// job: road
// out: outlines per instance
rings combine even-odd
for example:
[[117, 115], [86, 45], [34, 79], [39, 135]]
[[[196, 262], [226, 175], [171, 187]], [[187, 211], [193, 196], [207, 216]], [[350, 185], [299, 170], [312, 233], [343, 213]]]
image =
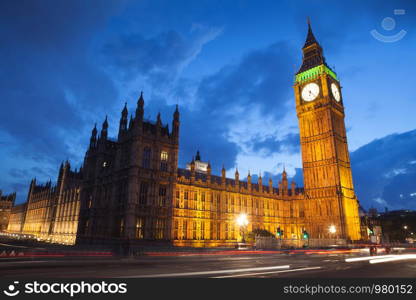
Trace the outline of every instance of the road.
[[[253, 277], [264, 278], [283, 277], [328, 278], [365, 277], [375, 278], [386, 277], [405, 277], [414, 278], [416, 274], [416, 249], [407, 249], [401, 254], [394, 254], [387, 256], [382, 253], [378, 256], [369, 257], [367, 252], [356, 250], [300, 250], [278, 251], [241, 251], [231, 250], [227, 251], [185, 252], [149, 252], [142, 256], [135, 258], [122, 258], [104, 255], [56, 255], [52, 254], [27, 257], [0, 257], [0, 277], [17, 279], [21, 277], [52, 278], [137, 278], [178, 277], [189, 278], [193, 277], [214, 278], [249, 278]], [[370, 263], [370, 258], [378, 258], [380, 263]], [[401, 259], [388, 262], [382, 260], [386, 258], [391, 259]], [[358, 258], [363, 259], [356, 261], [345, 261]]]

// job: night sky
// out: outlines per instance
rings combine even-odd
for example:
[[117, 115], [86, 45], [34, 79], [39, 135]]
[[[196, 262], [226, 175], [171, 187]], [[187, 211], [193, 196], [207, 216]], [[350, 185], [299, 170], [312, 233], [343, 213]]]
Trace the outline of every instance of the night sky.
[[[69, 159], [75, 168], [81, 166], [94, 122], [100, 127], [107, 113], [110, 125], [110, 136], [116, 137], [121, 110], [126, 102], [130, 113], [134, 112], [140, 91], [144, 92], [146, 118], [155, 120], [157, 112], [161, 113], [163, 123], [171, 123], [174, 106], [178, 103], [181, 114], [180, 167], [184, 167], [199, 148], [203, 160], [211, 162], [215, 174], [224, 163], [228, 176], [232, 177], [237, 165], [242, 178], [250, 170], [252, 174], [262, 173], [277, 180], [284, 165], [290, 177], [302, 185], [298, 128], [292, 87], [295, 73], [300, 66], [303, 46], [307, 30], [306, 19], [310, 17], [314, 33], [323, 48], [327, 62], [339, 75], [343, 89], [348, 139], [358, 196], [364, 207], [416, 208], [416, 132], [410, 132], [416, 128], [415, 114], [416, 108], [415, 78], [416, 62], [416, 1], [274, 1], [245, 0], [151, 1], [30, 1], [0, 1], [0, 16], [0, 189], [7, 193], [17, 191], [19, 203], [25, 200], [30, 179], [36, 176], [39, 182], [56, 179], [60, 162]], [[375, 39], [369, 32], [374, 29], [386, 37], [405, 31], [405, 36], [396, 42], [386, 43]], [[394, 15], [394, 9], [404, 9], [404, 14]]]

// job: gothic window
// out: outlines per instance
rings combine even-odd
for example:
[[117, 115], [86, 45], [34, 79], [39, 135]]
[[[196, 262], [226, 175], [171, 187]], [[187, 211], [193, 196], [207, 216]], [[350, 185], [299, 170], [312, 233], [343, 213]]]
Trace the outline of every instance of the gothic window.
[[156, 239], [162, 239], [164, 238], [164, 234], [163, 234], [165, 226], [165, 220], [163, 219], [156, 219]]
[[203, 220], [201, 223], [201, 232], [200, 239], [203, 239], [201, 240], [205, 239], [205, 224]]
[[164, 185], [159, 187], [159, 198], [158, 205], [161, 206], [165, 206], [166, 204], [166, 189], [167, 191], [166, 185], [165, 187]]
[[124, 219], [121, 219], [120, 222], [120, 236], [122, 236], [124, 232]]
[[174, 223], [174, 239], [178, 239], [178, 220], [175, 220]]
[[201, 203], [202, 201], [201, 207], [202, 205], [201, 209], [205, 210], [208, 206], [208, 204], [206, 204], [205, 199], [206, 201], [205, 196], [205, 192], [201, 192]]
[[305, 217], [304, 207], [303, 203], [300, 203], [299, 210], [299, 217], [303, 218], [304, 217]]
[[189, 221], [185, 220], [183, 222], [183, 236], [185, 240], [188, 239], [188, 222]]
[[163, 171], [167, 172], [168, 170], [168, 152], [164, 151], [161, 152], [160, 160], [161, 158], [160, 166], [160, 170]]
[[92, 195], [90, 195], [89, 198], [88, 204], [88, 208], [91, 208], [92, 204]]
[[197, 222], [195, 221], [191, 222], [193, 223], [192, 238], [192, 239], [196, 240], [197, 237], [196, 236], [197, 227], [196, 229], [197, 226]]
[[149, 147], [145, 147], [143, 150], [142, 165], [143, 168], [150, 168], [151, 162], [151, 149]]
[[176, 199], [175, 204], [176, 202], [176, 207], [179, 208], [180, 204], [180, 192], [178, 189], [176, 192]]
[[144, 205], [146, 204], [147, 200], [148, 187], [148, 183], [146, 182], [142, 182], [140, 186], [139, 200], [139, 204]]
[[144, 237], [144, 222], [143, 218], [137, 218], [136, 223], [136, 238], [139, 239], [143, 239]]

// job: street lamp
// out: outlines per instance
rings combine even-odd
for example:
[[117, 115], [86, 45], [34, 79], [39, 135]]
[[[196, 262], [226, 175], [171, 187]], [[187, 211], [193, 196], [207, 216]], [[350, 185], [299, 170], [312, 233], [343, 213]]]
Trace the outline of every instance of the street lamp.
[[328, 229], [332, 239], [333, 238], [334, 238], [335, 233], [337, 232], [337, 227], [336, 229], [335, 225], [330, 225]]
[[408, 226], [406, 225], [403, 226], [405, 239], [406, 241], [409, 232], [408, 231]]
[[237, 218], [236, 220], [237, 224], [240, 228], [242, 235], [242, 243], [245, 243], [245, 239], [244, 235], [245, 231], [245, 227], [249, 224], [247, 216], [245, 213], [241, 213]]

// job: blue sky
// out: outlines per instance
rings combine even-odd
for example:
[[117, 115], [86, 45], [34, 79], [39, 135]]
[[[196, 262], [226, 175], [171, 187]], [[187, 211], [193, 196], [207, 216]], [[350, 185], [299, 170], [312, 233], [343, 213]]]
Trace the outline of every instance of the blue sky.
[[[306, 36], [306, 18], [310, 17], [315, 35], [323, 47], [328, 64], [336, 69], [342, 83], [350, 150], [354, 151], [376, 139], [415, 129], [414, 113], [416, 109], [414, 86], [416, 38], [416, 3], [412, 1], [213, 1], [153, 1], [3, 1], [0, 5], [0, 32], [3, 41], [0, 46], [0, 98], [0, 187], [6, 192], [17, 191], [20, 202], [24, 199], [30, 179], [35, 176], [41, 181], [55, 180], [61, 160], [70, 159], [77, 168], [81, 165], [91, 130], [96, 121], [100, 127], [107, 113], [110, 121], [110, 135], [116, 135], [121, 110], [126, 100], [130, 112], [134, 111], [140, 91], [145, 91], [145, 117], [153, 119], [161, 112], [163, 122], [170, 124], [175, 104], [179, 104], [181, 113], [180, 166], [184, 166], [199, 149], [204, 160], [210, 160], [216, 173], [224, 163], [231, 177], [236, 165], [241, 174], [264, 172], [276, 178], [284, 164], [290, 176], [295, 176], [297, 168], [301, 167], [297, 122], [292, 88], [293, 76], [301, 62], [301, 49]], [[374, 29], [387, 36], [406, 30], [406, 36], [394, 43], [382, 43], [369, 34]], [[390, 31], [383, 29], [382, 20], [387, 17], [394, 18], [396, 27]], [[394, 9], [405, 9], [405, 15], [394, 15]]]

